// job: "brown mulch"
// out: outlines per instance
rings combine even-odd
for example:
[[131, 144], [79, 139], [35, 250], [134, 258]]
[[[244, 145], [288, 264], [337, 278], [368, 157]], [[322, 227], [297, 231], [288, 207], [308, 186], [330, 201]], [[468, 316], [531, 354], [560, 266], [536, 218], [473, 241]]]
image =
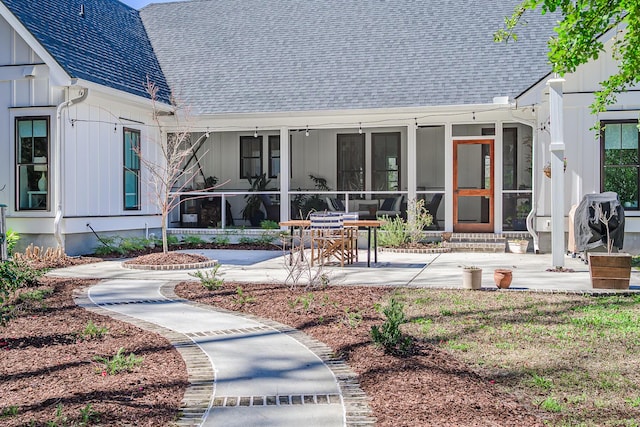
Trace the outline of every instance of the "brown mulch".
[[[80, 412], [89, 405], [95, 414], [87, 425], [116, 426], [130, 425], [143, 426], [164, 426], [176, 419], [187, 383], [186, 367], [178, 352], [164, 338], [122, 322], [84, 310], [73, 303], [72, 294], [74, 289], [96, 283], [89, 280], [42, 278], [40, 289], [51, 288], [56, 290], [44, 300], [19, 303], [16, 317], [0, 330], [0, 414], [16, 409], [17, 415], [0, 416], [0, 426], [45, 426], [49, 420], [57, 425], [81, 425]], [[103, 376], [103, 365], [93, 360], [97, 356], [112, 358], [121, 347], [125, 349], [125, 354], [133, 353], [144, 358], [142, 365], [129, 372]], [[108, 328], [108, 333], [101, 339], [82, 338], [82, 334], [90, 320], [98, 327]], [[55, 416], [58, 406], [62, 411], [62, 416]]]
[[159, 252], [161, 253], [153, 253], [140, 256], [125, 262], [125, 264], [146, 265], [174, 265], [198, 263], [207, 261], [210, 259], [202, 255], [176, 252], [170, 252], [166, 253]]
[[[543, 425], [541, 414], [534, 408], [500, 392], [493, 380], [485, 380], [466, 365], [450, 354], [425, 342], [414, 341], [414, 351], [407, 358], [388, 355], [372, 344], [369, 331], [373, 325], [381, 325], [383, 316], [374, 307], [374, 303], [385, 305], [390, 295], [389, 288], [346, 286], [332, 286], [311, 293], [301, 288], [292, 290], [284, 286], [268, 284], [256, 285], [225, 283], [223, 288], [216, 291], [207, 291], [197, 281], [178, 284], [176, 291], [180, 297], [232, 310], [245, 312], [271, 319], [292, 326], [329, 345], [357, 374], [362, 388], [371, 400], [370, 404], [378, 421], [376, 426], [536, 426]], [[254, 298], [254, 302], [241, 304], [235, 289], [242, 286], [244, 294]]]

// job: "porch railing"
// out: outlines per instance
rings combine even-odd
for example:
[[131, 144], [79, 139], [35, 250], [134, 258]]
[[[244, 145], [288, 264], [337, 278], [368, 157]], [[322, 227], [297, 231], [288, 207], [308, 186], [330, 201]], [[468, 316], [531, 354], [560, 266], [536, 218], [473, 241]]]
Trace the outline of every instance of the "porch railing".
[[[407, 197], [408, 191], [404, 190], [398, 191], [346, 191], [332, 190], [328, 191], [310, 190], [292, 190], [287, 193], [290, 207], [291, 205], [292, 197], [302, 196], [338, 197], [344, 200], [344, 204], [348, 213], [350, 210], [350, 201], [355, 200], [361, 200], [364, 202], [368, 200], [377, 202], [379, 198], [403, 195]], [[259, 191], [237, 190], [231, 191], [215, 191], [211, 192], [203, 191], [175, 192], [171, 193], [171, 196], [182, 197], [186, 200], [217, 197], [221, 199], [221, 228], [225, 230], [227, 222], [227, 214], [225, 206], [228, 198], [234, 198], [239, 196], [256, 195], [260, 195], [281, 196], [280, 190]], [[415, 191], [418, 197], [432, 194], [443, 193], [444, 190], [425, 190]], [[369, 196], [369, 198], [361, 199], [357, 197], [362, 196]]]

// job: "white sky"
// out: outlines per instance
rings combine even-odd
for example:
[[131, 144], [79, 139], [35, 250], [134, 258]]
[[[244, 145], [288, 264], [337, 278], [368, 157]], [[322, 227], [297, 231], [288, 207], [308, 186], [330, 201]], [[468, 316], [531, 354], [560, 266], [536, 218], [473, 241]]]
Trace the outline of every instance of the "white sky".
[[181, 0], [120, 0], [121, 2], [126, 4], [138, 10], [151, 3], [163, 3], [173, 1], [183, 1]]

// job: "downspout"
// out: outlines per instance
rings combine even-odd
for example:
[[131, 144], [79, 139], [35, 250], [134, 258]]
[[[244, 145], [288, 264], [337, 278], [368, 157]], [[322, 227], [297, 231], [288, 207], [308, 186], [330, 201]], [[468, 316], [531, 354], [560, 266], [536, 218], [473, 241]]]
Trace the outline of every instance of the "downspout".
[[87, 97], [89, 92], [88, 88], [80, 88], [82, 94], [75, 98], [63, 102], [57, 106], [56, 123], [57, 128], [56, 135], [56, 170], [54, 184], [54, 204], [56, 211], [54, 222], [54, 234], [59, 246], [64, 252], [65, 248], [62, 233], [61, 225], [63, 217], [62, 202], [62, 177], [63, 169], [62, 146], [63, 142], [62, 135], [62, 110], [76, 104], [83, 102]]
[[528, 214], [526, 220], [527, 231], [533, 237], [533, 247], [535, 255], [539, 253], [539, 236], [534, 226], [533, 221], [537, 212], [537, 202], [536, 198], [537, 194], [536, 175], [533, 168], [536, 163], [536, 145], [538, 142], [537, 133], [535, 132], [537, 125], [537, 121], [535, 116], [533, 120], [525, 120], [514, 116], [511, 110], [511, 117], [513, 121], [532, 127], [532, 157], [531, 161], [532, 173], [532, 180], [531, 189], [532, 193], [531, 210]]

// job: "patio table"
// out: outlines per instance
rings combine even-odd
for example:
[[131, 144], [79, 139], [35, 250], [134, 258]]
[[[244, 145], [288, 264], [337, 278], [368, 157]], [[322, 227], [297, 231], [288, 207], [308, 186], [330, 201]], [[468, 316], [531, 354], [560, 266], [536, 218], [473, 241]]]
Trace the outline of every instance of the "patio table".
[[[377, 229], [382, 225], [383, 221], [379, 220], [362, 220], [344, 220], [344, 227], [363, 227], [367, 228], [367, 267], [370, 267], [371, 249], [372, 238], [373, 238], [374, 254], [374, 263], [377, 263]], [[280, 227], [288, 227], [291, 229], [299, 228], [300, 237], [302, 238], [305, 229], [309, 228], [311, 223], [310, 220], [290, 220], [279, 222]], [[292, 229], [292, 236], [294, 234]]]

